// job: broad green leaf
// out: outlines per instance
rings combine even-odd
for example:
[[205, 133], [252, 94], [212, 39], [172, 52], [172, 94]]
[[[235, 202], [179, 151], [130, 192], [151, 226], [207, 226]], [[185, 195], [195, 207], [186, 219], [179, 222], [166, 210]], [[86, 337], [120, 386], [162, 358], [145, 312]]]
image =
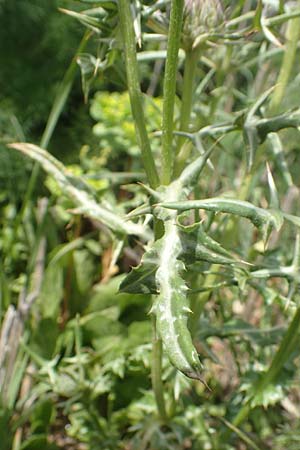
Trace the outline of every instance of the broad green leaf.
[[83, 333], [85, 339], [91, 340], [107, 336], [119, 335], [124, 336], [126, 330], [124, 326], [117, 320], [113, 320], [107, 316], [97, 313], [92, 313], [94, 314], [89, 314], [88, 319], [82, 327]]
[[110, 279], [107, 283], [103, 284], [100, 283], [94, 287], [86, 312], [87, 313], [93, 313], [96, 311], [100, 311], [107, 316], [107, 314], [112, 307], [117, 308], [119, 315], [122, 315], [122, 322], [128, 324], [135, 320], [145, 320], [149, 311], [151, 297], [147, 294], [139, 295], [134, 295], [131, 293], [119, 293], [120, 282], [124, 279], [124, 275], [121, 276], [116, 276]]
[[45, 171], [54, 177], [65, 193], [75, 204], [79, 208], [75, 211], [102, 222], [109, 228], [116, 232], [123, 234], [134, 234], [147, 239], [148, 235], [142, 226], [126, 220], [104, 207], [98, 204], [92, 196], [92, 192], [88, 185], [81, 179], [69, 173], [65, 166], [61, 163], [49, 153], [35, 145], [24, 143], [16, 143], [9, 146], [19, 151], [30, 157], [40, 163]]
[[92, 286], [94, 274], [94, 266], [95, 262], [91, 255], [89, 251], [85, 249], [75, 250], [73, 253], [74, 269], [76, 276], [77, 286], [80, 293], [82, 294], [86, 293], [91, 286]]
[[52, 375], [51, 379], [53, 392], [61, 396], [66, 397], [72, 397], [76, 395], [80, 392], [80, 387], [78, 381], [78, 375], [71, 373], [62, 372], [60, 373], [56, 373]]
[[45, 272], [43, 279], [41, 291], [38, 300], [40, 307], [41, 313], [44, 318], [50, 318], [48, 317], [56, 318], [59, 310], [59, 306], [63, 296], [63, 268], [61, 264], [49, 264]]
[[54, 416], [54, 407], [53, 402], [49, 399], [45, 399], [41, 398], [34, 406], [34, 408], [30, 416], [31, 427], [31, 431], [33, 431], [36, 433], [46, 432]]
[[41, 357], [45, 359], [50, 360], [53, 355], [56, 345], [56, 341], [58, 337], [59, 331], [56, 317], [54, 318], [48, 318], [43, 319], [39, 322], [37, 327], [34, 331], [32, 337], [32, 341], [30, 344], [30, 348], [37, 354]]

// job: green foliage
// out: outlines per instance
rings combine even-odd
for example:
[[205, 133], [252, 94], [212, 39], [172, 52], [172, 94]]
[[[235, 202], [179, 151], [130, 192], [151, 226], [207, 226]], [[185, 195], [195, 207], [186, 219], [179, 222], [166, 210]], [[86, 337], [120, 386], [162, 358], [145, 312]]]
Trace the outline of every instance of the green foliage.
[[[6, 17], [9, 40], [7, 53], [2, 39], [0, 46], [1, 76], [1, 143], [10, 145], [0, 151], [1, 215], [0, 250], [0, 439], [3, 449], [98, 449], [165, 450], [298, 448], [299, 308], [299, 265], [300, 261], [298, 155], [299, 140], [298, 69], [298, 36], [299, 7], [282, 2], [206, 2], [137, 0], [72, 1], [40, 3], [0, 2], [0, 18]], [[44, 170], [38, 180], [36, 168], [29, 184], [30, 159]], [[37, 140], [52, 104], [52, 108], [40, 146], [28, 142]], [[81, 71], [83, 96], [75, 79]], [[33, 183], [44, 198], [36, 202]], [[25, 34], [18, 47], [20, 25]]]
[[[63, 75], [65, 68], [66, 62], [72, 58], [74, 50], [80, 37], [80, 32], [72, 23], [57, 10], [58, 4], [57, 0], [51, 0], [43, 4], [38, 1], [34, 0], [30, 2], [8, 1], [1, 2], [0, 15], [1, 28], [0, 37], [0, 63], [2, 68], [0, 78], [1, 88], [1, 102], [5, 99], [10, 101], [14, 113], [26, 131], [38, 126], [45, 121], [52, 103], [56, 85]], [[22, 39], [19, 33], [22, 29]]]
[[[136, 140], [135, 129], [132, 119], [129, 96], [127, 92], [123, 93], [113, 92], [115, 93], [98, 92], [93, 99], [91, 105], [91, 116], [97, 121], [92, 130], [99, 140], [99, 148], [101, 153], [97, 156], [98, 164], [101, 159], [101, 165], [106, 166], [108, 162], [114, 167], [114, 170], [120, 170], [123, 166], [121, 159], [123, 155], [130, 155], [136, 160], [139, 154], [139, 151]], [[145, 97], [144, 105], [145, 113], [147, 116], [147, 128], [150, 133], [160, 129], [161, 99], [157, 98], [152, 99]], [[156, 148], [159, 147], [157, 142]], [[137, 165], [138, 169], [141, 166]]]

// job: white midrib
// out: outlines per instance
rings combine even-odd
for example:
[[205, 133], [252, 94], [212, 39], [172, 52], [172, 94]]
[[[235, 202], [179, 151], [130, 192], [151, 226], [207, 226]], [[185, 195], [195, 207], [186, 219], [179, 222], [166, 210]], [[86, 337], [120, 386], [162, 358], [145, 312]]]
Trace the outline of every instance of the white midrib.
[[173, 289], [171, 283], [172, 276], [178, 269], [176, 265], [178, 257], [181, 251], [181, 246], [180, 239], [178, 235], [178, 229], [175, 223], [176, 217], [176, 212], [174, 212], [169, 220], [165, 222], [165, 234], [163, 240], [163, 245], [160, 254], [159, 263], [159, 267], [156, 274], [156, 277], [160, 291], [160, 296], [162, 300], [159, 305], [157, 313], [161, 315], [161, 319], [167, 323], [170, 331], [170, 335], [164, 336], [164, 342], [172, 342], [174, 352], [179, 360], [180, 359], [182, 367], [190, 365], [185, 357], [179, 344], [179, 335], [177, 335], [175, 325], [176, 320], [180, 320], [180, 318], [174, 317], [172, 309], [172, 293]]

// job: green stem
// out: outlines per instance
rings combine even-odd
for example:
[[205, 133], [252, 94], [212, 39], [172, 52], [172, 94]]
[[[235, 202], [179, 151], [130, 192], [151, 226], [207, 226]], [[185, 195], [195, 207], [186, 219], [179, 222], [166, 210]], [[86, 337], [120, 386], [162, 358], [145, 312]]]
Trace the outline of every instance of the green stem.
[[151, 374], [152, 380], [152, 384], [157, 406], [158, 411], [160, 418], [163, 422], [167, 422], [167, 416], [164, 397], [163, 393], [162, 372], [162, 340], [158, 336], [156, 330], [156, 321], [154, 316], [152, 320], [153, 326], [153, 335], [152, 358], [152, 369]]
[[[194, 83], [197, 64], [199, 56], [199, 48], [195, 49], [190, 49], [186, 51], [186, 56], [185, 60], [183, 84], [182, 97], [180, 121], [180, 131], [189, 131], [189, 128], [191, 115], [193, 100]], [[179, 176], [184, 167], [185, 167], [186, 161], [189, 156], [191, 148], [190, 146], [184, 146], [186, 139], [182, 136], [178, 137], [177, 150], [177, 157], [175, 163], [174, 173], [175, 177]]]
[[[199, 325], [199, 321], [205, 307], [205, 306], [211, 295], [211, 291], [206, 291], [201, 293], [197, 293], [191, 296], [191, 308], [193, 312], [190, 318], [189, 326], [192, 336], [195, 336]], [[203, 287], [212, 286], [216, 283], [217, 274], [220, 268], [220, 266], [216, 264], [212, 264], [210, 268], [210, 273], [206, 276], [204, 281], [202, 284]], [[192, 284], [192, 287], [197, 287], [199, 283], [199, 280], [197, 276]]]
[[162, 183], [168, 185], [171, 180], [173, 165], [173, 154], [172, 150], [174, 121], [174, 110], [176, 90], [176, 84], [178, 57], [182, 26], [184, 0], [172, 0], [168, 38], [167, 54], [164, 81], [164, 98], [163, 107], [162, 130]]
[[142, 96], [139, 79], [135, 37], [133, 25], [133, 20], [130, 7], [130, 0], [119, 0], [118, 4], [119, 10], [119, 17], [124, 46], [125, 60], [128, 88], [133, 118], [134, 119], [137, 138], [137, 141], [141, 151], [143, 163], [149, 183], [152, 188], [156, 188], [159, 184], [159, 180], [153, 157], [147, 132], [142, 102]]
[[271, 100], [270, 109], [273, 114], [275, 114], [280, 106], [282, 100], [294, 65], [296, 54], [298, 41], [300, 36], [300, 18], [296, 18], [289, 21], [286, 33], [286, 37], [287, 41], [285, 50], [280, 71], [275, 89]]

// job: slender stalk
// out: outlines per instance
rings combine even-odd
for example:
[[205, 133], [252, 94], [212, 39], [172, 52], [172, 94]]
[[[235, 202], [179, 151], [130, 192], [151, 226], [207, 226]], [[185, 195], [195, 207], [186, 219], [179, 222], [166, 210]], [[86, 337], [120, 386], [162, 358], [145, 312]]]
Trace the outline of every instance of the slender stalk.
[[297, 50], [297, 46], [300, 36], [300, 18], [299, 18], [289, 20], [289, 21], [286, 33], [286, 37], [287, 41], [281, 67], [276, 86], [274, 90], [271, 102], [270, 107], [271, 112], [275, 114], [277, 111], [283, 98], [294, 64]]
[[152, 318], [153, 328], [153, 335], [152, 358], [152, 369], [151, 374], [152, 380], [152, 384], [157, 406], [158, 411], [160, 418], [163, 422], [167, 422], [167, 416], [164, 397], [163, 392], [163, 386], [161, 374], [162, 372], [162, 340], [158, 336], [156, 330], [156, 321], [155, 317]]
[[[190, 49], [186, 51], [186, 56], [185, 60], [183, 84], [182, 97], [181, 109], [180, 124], [179, 131], [189, 131], [189, 127], [191, 115], [193, 100], [193, 95], [195, 75], [199, 56], [199, 48], [195, 49]], [[175, 177], [179, 176], [181, 172], [185, 166], [186, 161], [189, 156], [191, 147], [189, 146], [182, 146], [186, 140], [183, 135], [178, 138], [177, 149], [177, 157], [175, 163], [174, 173]]]
[[[211, 296], [211, 291], [205, 291], [200, 293], [196, 293], [191, 296], [191, 308], [193, 312], [190, 318], [190, 322], [189, 323], [192, 336], [195, 336], [199, 325], [199, 320], [202, 314], [204, 309], [207, 302]], [[202, 284], [203, 287], [212, 286], [216, 284], [217, 274], [220, 268], [220, 266], [216, 264], [212, 264], [210, 268], [210, 272], [205, 278]], [[192, 288], [199, 286], [199, 276], [193, 280], [192, 284]]]
[[162, 172], [161, 179], [163, 184], [168, 185], [171, 180], [173, 164], [172, 144], [173, 142], [174, 116], [174, 111], [176, 88], [176, 82], [178, 58], [183, 17], [183, 12], [184, 0], [172, 0], [168, 38], [167, 55], [164, 80], [164, 100], [163, 107], [162, 130]]
[[[173, 130], [173, 121], [176, 87], [176, 78], [178, 58], [183, 11], [183, 0], [176, 0], [172, 3], [168, 43], [166, 65], [164, 81], [164, 99], [162, 128], [163, 132], [162, 145], [162, 184], [169, 184], [171, 180], [173, 157], [172, 152]], [[162, 341], [158, 336], [156, 330], [156, 320], [153, 316], [153, 332], [152, 365], [152, 384], [158, 411], [160, 418], [163, 422], [167, 422], [167, 414], [163, 392], [162, 371]], [[155, 221], [155, 238], [158, 239], [163, 233], [163, 224], [159, 221]]]
[[156, 188], [159, 184], [159, 177], [155, 165], [147, 132], [142, 102], [142, 96], [139, 79], [135, 37], [133, 25], [133, 20], [130, 7], [130, 2], [127, 0], [119, 0], [118, 4], [119, 10], [119, 17], [124, 45], [125, 60], [128, 88], [130, 98], [132, 113], [135, 124], [137, 139], [138, 144], [141, 150], [143, 163], [149, 183], [152, 188]]
[[[140, 147], [145, 170], [149, 183], [152, 188], [156, 188], [159, 184], [159, 179], [151, 150], [149, 139], [147, 133], [142, 104], [142, 96], [139, 81], [135, 39], [129, 0], [119, 0], [118, 4], [119, 8], [119, 17], [124, 44], [126, 71], [127, 75], [128, 89], [131, 103], [132, 113], [135, 123], [138, 143]], [[153, 333], [152, 374], [151, 372], [153, 389], [160, 418], [164, 423], [167, 419], [163, 390], [163, 386], [161, 374], [162, 372], [162, 341], [157, 335], [156, 331], [155, 318], [153, 318]], [[162, 225], [159, 221], [155, 221], [154, 227], [156, 239], [163, 234]]]

